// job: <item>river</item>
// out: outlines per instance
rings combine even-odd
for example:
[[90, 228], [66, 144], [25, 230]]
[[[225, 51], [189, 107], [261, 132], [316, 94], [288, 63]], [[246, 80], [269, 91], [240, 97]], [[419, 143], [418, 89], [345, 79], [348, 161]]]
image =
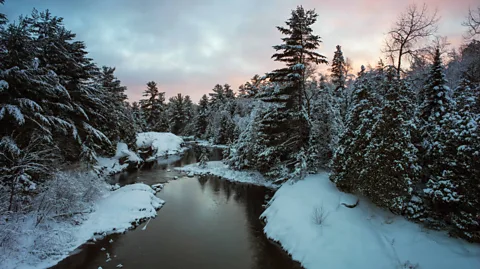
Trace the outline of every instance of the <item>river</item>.
[[[259, 217], [264, 209], [265, 198], [273, 195], [272, 191], [263, 187], [234, 183], [211, 176], [205, 177], [187, 177], [172, 168], [195, 162], [199, 152], [192, 149], [181, 157], [171, 157], [160, 160], [150, 169], [117, 176], [114, 180], [122, 185], [140, 182], [151, 184], [166, 182], [164, 189], [156, 195], [167, 202], [159, 211], [157, 217], [124, 234], [109, 236], [99, 241], [85, 244], [73, 254], [52, 268], [58, 269], [69, 268], [103, 269], [116, 268], [120, 264], [125, 268], [141, 269], [146, 268], [196, 268], [215, 269], [274, 268], [279, 269], [302, 268], [295, 262], [277, 245], [268, 240], [263, 233]], [[216, 160], [220, 159], [221, 151], [213, 149], [211, 159]], [[107, 262], [107, 252], [112, 261]]]

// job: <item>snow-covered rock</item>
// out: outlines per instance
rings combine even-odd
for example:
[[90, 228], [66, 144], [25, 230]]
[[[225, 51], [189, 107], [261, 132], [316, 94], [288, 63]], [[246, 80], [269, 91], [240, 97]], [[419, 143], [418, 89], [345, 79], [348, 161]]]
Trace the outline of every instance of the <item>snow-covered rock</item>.
[[415, 268], [428, 269], [471, 268], [480, 268], [480, 246], [450, 237], [444, 232], [428, 230], [417, 224], [408, 221], [401, 216], [397, 216], [376, 207], [363, 198], [355, 208], [347, 208], [341, 204], [355, 204], [357, 198], [339, 191], [329, 179], [327, 172], [315, 175], [307, 176], [305, 179], [292, 184], [286, 183], [277, 191], [268, 207], [262, 215], [266, 223], [264, 230], [268, 237], [280, 243], [284, 249], [288, 252], [307, 269], [326, 268], [348, 269], [352, 268], [379, 269]]
[[136, 142], [137, 148], [142, 149], [149, 148], [153, 149], [155, 155], [150, 157], [155, 158], [167, 155], [175, 154], [179, 154], [186, 149], [182, 146], [184, 142], [182, 138], [170, 133], [148, 132], [138, 133]]
[[142, 161], [137, 154], [127, 148], [129, 147], [124, 143], [120, 142], [117, 143], [117, 147], [115, 156], [110, 158], [102, 157], [97, 157], [97, 164], [94, 168], [101, 171], [108, 175], [116, 174], [125, 170], [130, 166], [134, 166], [138, 167], [138, 166]]

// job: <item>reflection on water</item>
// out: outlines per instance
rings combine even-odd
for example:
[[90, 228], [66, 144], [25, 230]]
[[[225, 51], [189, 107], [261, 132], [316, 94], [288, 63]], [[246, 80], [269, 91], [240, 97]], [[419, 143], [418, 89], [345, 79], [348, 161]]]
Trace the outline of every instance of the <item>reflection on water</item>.
[[[178, 180], [169, 181], [163, 190], [157, 195], [166, 201], [165, 206], [158, 212], [158, 216], [150, 221], [146, 229], [142, 230], [146, 223], [136, 229], [125, 234], [112, 236], [92, 244], [85, 245], [80, 252], [66, 259], [54, 268], [115, 268], [120, 263], [126, 268], [206, 268], [210, 269], [221, 268], [301, 268], [298, 264], [293, 262], [279, 247], [271, 243], [262, 232], [263, 228], [258, 218], [263, 210], [265, 195], [272, 195], [271, 191], [261, 187], [233, 183], [213, 177], [188, 178], [175, 171], [167, 172], [161, 169], [148, 171], [141, 171], [126, 178], [128, 182], [141, 181], [151, 184], [168, 180], [168, 177], [180, 176]], [[112, 261], [106, 262], [106, 252], [112, 257]], [[110, 238], [113, 242], [109, 243]]]

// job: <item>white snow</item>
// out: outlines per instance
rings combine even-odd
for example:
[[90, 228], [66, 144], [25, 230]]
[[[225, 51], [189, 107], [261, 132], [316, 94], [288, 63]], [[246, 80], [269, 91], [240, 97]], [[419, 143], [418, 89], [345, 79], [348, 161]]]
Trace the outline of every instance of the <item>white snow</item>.
[[[63, 222], [51, 221], [45, 224], [43, 228], [35, 226], [36, 213], [34, 213], [23, 223], [22, 232], [18, 239], [21, 245], [8, 253], [0, 253], [1, 269], [20, 268], [48, 268], [69, 255], [70, 252], [89, 240], [95, 241], [95, 237], [116, 233], [121, 233], [133, 227], [132, 223], [136, 224], [145, 219], [155, 217], [159, 208], [163, 205], [164, 201], [155, 196], [152, 188], [142, 183], [125, 186], [115, 191], [106, 191], [104, 196], [94, 205], [91, 212], [81, 219], [80, 223], [74, 224], [72, 220]], [[36, 242], [39, 237], [49, 246], [44, 249]], [[107, 252], [107, 259], [111, 258]]]
[[406, 220], [376, 207], [361, 197], [358, 207], [352, 208], [345, 207], [340, 203], [354, 204], [358, 198], [338, 191], [333, 183], [329, 181], [327, 172], [315, 175], [307, 176], [305, 179], [292, 184], [286, 183], [278, 190], [266, 210], [262, 215], [266, 222], [264, 230], [268, 237], [276, 241], [307, 269], [324, 268], [349, 269], [354, 268], [377, 269], [417, 268], [421, 269], [480, 268], [480, 246], [459, 239], [451, 238], [444, 232], [428, 230], [419, 225]]
[[278, 187], [265, 179], [260, 173], [252, 171], [238, 171], [230, 169], [228, 166], [221, 161], [209, 161], [204, 169], [198, 166], [198, 163], [187, 165], [183, 167], [177, 167], [174, 169], [181, 171], [187, 172], [188, 174], [193, 176], [194, 174], [199, 175], [211, 174], [212, 175], [218, 176], [227, 180], [235, 182], [246, 183], [255, 185], [264, 186], [270, 188], [276, 188]]
[[151, 146], [156, 152], [155, 158], [167, 155], [178, 154], [186, 150], [181, 146], [184, 142], [182, 138], [170, 133], [148, 132], [138, 133], [137, 136], [136, 144], [138, 148], [147, 148]]
[[124, 163], [122, 166], [119, 162], [120, 159], [124, 157], [128, 157], [127, 160], [134, 162], [140, 162], [141, 160], [137, 155], [137, 154], [129, 150], [127, 144], [119, 142], [117, 145], [116, 152], [115, 156], [111, 158], [101, 157], [97, 157], [97, 164], [94, 169], [100, 170], [104, 170], [108, 176], [109, 175], [115, 174], [123, 171], [128, 167], [128, 163]]
[[224, 145], [214, 144], [212, 142], [205, 140], [194, 140], [196, 141], [191, 141], [200, 146], [201, 146], [213, 148], [217, 148], [224, 149], [229, 147], [228, 145]]

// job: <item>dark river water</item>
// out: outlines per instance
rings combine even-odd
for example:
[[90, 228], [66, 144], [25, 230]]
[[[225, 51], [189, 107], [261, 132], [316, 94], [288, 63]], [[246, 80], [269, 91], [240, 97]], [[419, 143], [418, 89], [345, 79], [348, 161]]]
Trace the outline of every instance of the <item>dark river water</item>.
[[[295, 262], [279, 247], [267, 239], [263, 233], [263, 227], [259, 219], [266, 196], [271, 196], [273, 192], [263, 187], [232, 183], [215, 177], [188, 177], [172, 169], [195, 161], [199, 151], [190, 150], [181, 158], [172, 156], [167, 160], [161, 160], [150, 169], [118, 176], [116, 180], [122, 185], [137, 182], [143, 182], [150, 185], [161, 182], [168, 182], [157, 196], [167, 202], [159, 211], [157, 217], [124, 234], [110, 236], [94, 243], [85, 244], [75, 253], [52, 268], [86, 268], [99, 269], [116, 268], [120, 263], [125, 268], [167, 268], [203, 268], [207, 269], [262, 268], [273, 268], [284, 269], [301, 267]], [[221, 151], [217, 150], [212, 152], [211, 160], [220, 159]], [[107, 263], [107, 252], [112, 260]], [[175, 175], [180, 178], [174, 180]]]

